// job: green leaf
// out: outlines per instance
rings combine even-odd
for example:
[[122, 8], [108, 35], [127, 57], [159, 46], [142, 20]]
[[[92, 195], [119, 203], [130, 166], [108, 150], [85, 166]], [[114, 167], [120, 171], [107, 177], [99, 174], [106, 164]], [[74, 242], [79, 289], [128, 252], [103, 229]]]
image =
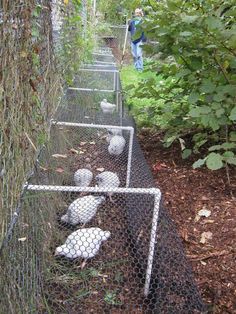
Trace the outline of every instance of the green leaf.
[[236, 132], [232, 131], [231, 133], [230, 131], [230, 138], [229, 136], [230, 141], [236, 141]]
[[212, 152], [214, 153], [210, 153], [207, 157], [206, 162], [207, 167], [211, 170], [217, 170], [223, 167], [222, 156], [219, 154]]
[[236, 58], [232, 59], [230, 62], [230, 66], [232, 69], [236, 69]]
[[213, 151], [219, 150], [222, 149], [222, 145], [215, 145], [208, 148], [208, 150], [212, 152]]
[[192, 72], [188, 69], [183, 69], [181, 70], [176, 74], [176, 78], [180, 78], [185, 76], [191, 73]]
[[204, 106], [199, 107], [199, 108], [201, 112], [201, 114], [209, 114], [211, 111], [211, 107], [209, 106], [204, 105]]
[[199, 107], [198, 108], [194, 108], [190, 110], [189, 115], [194, 118], [196, 118], [200, 117], [201, 113], [201, 111]]
[[191, 57], [190, 59], [191, 63], [191, 67], [195, 70], [199, 70], [202, 69], [202, 57]]
[[173, 0], [167, 0], [166, 2], [169, 10], [171, 11], [175, 11], [179, 10], [179, 8], [177, 2], [179, 1]]
[[203, 93], [213, 93], [215, 89], [215, 85], [209, 80], [205, 80], [204, 82], [203, 80], [202, 86], [201, 84], [200, 91]]
[[188, 100], [189, 102], [189, 103], [193, 104], [197, 102], [200, 96], [198, 93], [194, 92], [192, 92], [189, 96]]
[[201, 117], [201, 123], [202, 123], [204, 127], [208, 127], [209, 125], [210, 119], [211, 121], [211, 116], [209, 115], [204, 115], [202, 116]]
[[182, 18], [182, 21], [189, 24], [195, 22], [197, 19], [198, 21], [199, 16], [197, 15], [189, 16], [191, 15], [182, 15], [181, 20]]
[[236, 148], [236, 144], [234, 143], [224, 142], [226, 143], [224, 143], [221, 145], [224, 150], [226, 150]]
[[220, 127], [220, 126], [217, 119], [211, 118], [209, 121], [209, 125], [213, 131], [215, 131], [219, 129]]
[[223, 87], [224, 93], [226, 93], [233, 97], [236, 96], [236, 85], [232, 85], [228, 84], [230, 85], [226, 85]]
[[180, 32], [179, 35], [183, 37], [188, 37], [192, 35], [192, 32], [186, 31], [182, 32]]
[[204, 165], [206, 160], [207, 159], [201, 159], [197, 160], [195, 163], [194, 161], [193, 168], [195, 169], [200, 167]]
[[217, 102], [221, 102], [222, 101], [226, 98], [224, 94], [222, 93], [218, 93], [214, 95], [213, 100]]
[[226, 111], [222, 108], [217, 110], [216, 109], [216, 114], [217, 118], [221, 117], [225, 112]]
[[179, 137], [177, 135], [173, 135], [175, 136], [168, 137], [164, 139], [165, 142], [164, 147], [168, 148], [169, 147], [173, 144], [172, 143]]
[[236, 121], [236, 105], [232, 110], [230, 114], [229, 119], [234, 121], [235, 119]]
[[231, 157], [227, 158], [226, 162], [228, 163], [236, 166], [236, 157]]
[[192, 154], [192, 150], [190, 149], [185, 149], [182, 153], [182, 159], [186, 159]]
[[228, 151], [224, 152], [222, 156], [225, 158], [229, 158], [234, 157], [234, 153], [231, 151]]
[[208, 26], [209, 29], [212, 30], [220, 29], [222, 27], [222, 23], [220, 19], [220, 18], [215, 17], [211, 16], [206, 18], [206, 22]]

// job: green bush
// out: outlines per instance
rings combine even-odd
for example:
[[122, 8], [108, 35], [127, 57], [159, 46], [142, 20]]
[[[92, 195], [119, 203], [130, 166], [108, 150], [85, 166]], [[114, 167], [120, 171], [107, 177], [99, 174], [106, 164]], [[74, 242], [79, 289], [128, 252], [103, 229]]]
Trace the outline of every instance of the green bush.
[[184, 159], [192, 153], [200, 153], [202, 147], [209, 152], [194, 164], [194, 167], [198, 167], [206, 163], [207, 167], [214, 170], [218, 169], [227, 164], [236, 165], [236, 132], [235, 128], [236, 114], [236, 108], [235, 104], [236, 94], [236, 27], [235, 23], [236, 9], [235, 0], [225, 1], [214, 0], [202, 1], [166, 0], [161, 2], [153, 1], [147, 1], [146, 11], [148, 12], [144, 25], [148, 38], [152, 43], [148, 44], [146, 50], [155, 61], [148, 65], [149, 71], [154, 72], [157, 76], [141, 80], [136, 88], [129, 96], [128, 101], [134, 103], [135, 97], [139, 98], [136, 108], [141, 107], [141, 99], [143, 99], [144, 109], [148, 112], [141, 117], [165, 132], [165, 145], [170, 145], [174, 140], [182, 138], [182, 143], [187, 135], [189, 148], [182, 144]]

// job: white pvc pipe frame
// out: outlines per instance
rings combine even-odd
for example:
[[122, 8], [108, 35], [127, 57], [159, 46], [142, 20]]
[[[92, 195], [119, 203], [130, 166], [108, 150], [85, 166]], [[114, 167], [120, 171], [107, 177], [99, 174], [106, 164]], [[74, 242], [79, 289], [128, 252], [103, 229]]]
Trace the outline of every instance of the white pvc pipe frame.
[[87, 187], [61, 186], [41, 185], [30, 185], [26, 184], [24, 188], [31, 191], [40, 191], [63, 192], [85, 192], [98, 193], [102, 193], [106, 192], [132, 194], [148, 194], [154, 196], [154, 205], [152, 221], [152, 225], [150, 239], [149, 248], [148, 259], [144, 289], [144, 296], [148, 296], [149, 291], [152, 272], [153, 264], [155, 249], [156, 237], [158, 221], [161, 196], [161, 193], [159, 189], [155, 188], [145, 189], [147, 188], [109, 188]]
[[86, 90], [87, 91], [94, 91], [111, 92], [115, 92], [116, 94], [116, 107], [118, 112], [119, 110], [119, 79], [118, 81], [119, 75], [118, 77], [119, 70], [101, 69], [92, 69], [80, 68], [79, 71], [86, 72], [102, 72], [113, 73], [113, 89], [111, 90], [104, 90], [92, 89], [78, 88], [78, 89], [74, 87], [70, 87], [69, 89], [79, 90], [82, 91]]
[[115, 93], [116, 97], [116, 108], [119, 113], [119, 92], [120, 94], [119, 85], [119, 77], [118, 75], [119, 71], [117, 70], [96, 69], [90, 69], [82, 68], [78, 70], [80, 71], [87, 72], [85, 71], [92, 72], [103, 72], [114, 73], [113, 82], [113, 88], [112, 90], [108, 89], [99, 89], [93, 88], [95, 89], [89, 88], [72, 87], [68, 87], [69, 90], [83, 91], [94, 92], [100, 92]]
[[132, 162], [133, 144], [134, 132], [134, 128], [132, 127], [117, 126], [111, 125], [104, 125], [90, 124], [78, 123], [64, 122], [53, 120], [51, 120], [51, 125], [63, 126], [83, 128], [87, 128], [104, 129], [117, 129], [126, 130], [130, 132], [129, 142], [128, 155], [127, 167], [126, 184], [126, 188], [128, 188], [130, 183], [131, 166]]

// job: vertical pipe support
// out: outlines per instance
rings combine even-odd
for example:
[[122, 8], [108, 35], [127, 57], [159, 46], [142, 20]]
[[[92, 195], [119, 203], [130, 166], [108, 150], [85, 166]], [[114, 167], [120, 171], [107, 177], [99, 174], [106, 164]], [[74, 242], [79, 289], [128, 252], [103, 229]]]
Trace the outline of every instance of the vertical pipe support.
[[130, 133], [129, 144], [128, 155], [127, 170], [126, 187], [128, 188], [130, 184], [130, 179], [131, 171], [132, 161], [133, 145], [134, 132], [134, 128], [132, 127], [130, 127]]
[[151, 231], [149, 248], [148, 261], [146, 272], [145, 284], [144, 289], [144, 293], [145, 297], [147, 297], [149, 293], [153, 264], [154, 257], [155, 251], [156, 237], [157, 229], [159, 214], [160, 203], [161, 195], [159, 190], [157, 189], [153, 189], [157, 191], [154, 194], [154, 207], [152, 221], [152, 226]]

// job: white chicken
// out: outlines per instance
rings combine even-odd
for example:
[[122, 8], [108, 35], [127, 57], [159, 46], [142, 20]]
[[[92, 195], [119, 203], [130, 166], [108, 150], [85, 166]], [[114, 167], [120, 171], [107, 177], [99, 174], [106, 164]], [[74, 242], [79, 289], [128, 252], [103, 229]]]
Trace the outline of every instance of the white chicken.
[[68, 208], [67, 213], [61, 217], [61, 221], [72, 225], [76, 225], [80, 223], [85, 224], [89, 222], [96, 214], [98, 207], [101, 203], [105, 201], [105, 197], [103, 196], [98, 196], [88, 195], [90, 196], [85, 196], [77, 199], [73, 202], [72, 202]]
[[110, 143], [108, 147], [108, 152], [111, 154], [109, 155], [114, 155], [118, 156], [123, 152], [126, 142], [126, 141], [123, 136], [116, 135], [111, 138]]
[[120, 181], [118, 175], [116, 173], [109, 171], [105, 171], [99, 174], [95, 177], [96, 183], [97, 183], [99, 187], [115, 187], [115, 188], [119, 186], [120, 185]]
[[64, 256], [70, 259], [81, 258], [86, 260], [94, 257], [98, 252], [103, 241], [106, 241], [110, 237], [111, 233], [108, 231], [103, 231], [102, 229], [95, 227], [90, 228], [85, 228], [79, 229], [68, 236], [64, 244], [56, 248], [55, 252], [55, 256]]
[[[100, 187], [108, 187], [112, 188], [112, 187], [116, 188], [120, 185], [120, 181], [118, 176], [116, 173], [109, 171], [104, 171], [95, 177], [96, 182], [99, 188]], [[110, 199], [111, 202], [113, 202], [112, 197], [111, 197], [113, 193], [108, 193], [108, 195]]]
[[107, 102], [107, 99], [103, 99], [100, 103], [100, 108], [102, 109], [103, 113], [108, 113], [112, 114], [114, 111], [116, 107], [116, 105], [114, 104], [110, 104], [112, 103]]
[[82, 168], [84, 169], [78, 169], [74, 174], [74, 181], [76, 186], [83, 187], [88, 187], [90, 184], [93, 178], [93, 173], [88, 169]]
[[113, 129], [107, 129], [108, 133], [107, 137], [106, 138], [107, 143], [110, 143], [110, 141], [112, 137], [117, 135], [122, 136], [122, 130], [120, 129], [115, 128]]

